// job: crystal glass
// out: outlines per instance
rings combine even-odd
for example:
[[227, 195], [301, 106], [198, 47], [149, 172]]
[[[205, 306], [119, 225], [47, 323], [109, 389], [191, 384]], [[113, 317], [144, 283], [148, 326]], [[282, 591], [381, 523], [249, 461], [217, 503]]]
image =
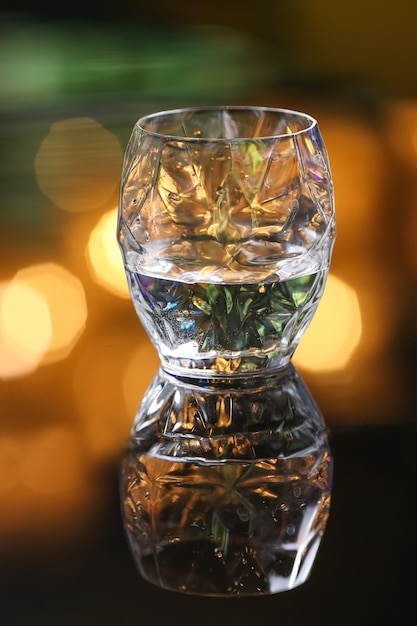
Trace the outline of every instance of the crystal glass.
[[305, 113], [261, 107], [204, 107], [162, 112], [140, 119], [133, 129], [123, 164], [118, 233], [133, 305], [161, 359], [161, 367], [142, 402], [132, 428], [130, 450], [121, 467], [121, 491], [126, 531], [141, 574], [156, 585], [179, 591], [211, 595], [271, 593], [294, 587], [306, 578], [327, 519], [331, 460], [322, 416], [291, 363], [292, 356], [320, 301], [326, 282], [335, 235], [333, 189], [327, 153], [316, 121]]

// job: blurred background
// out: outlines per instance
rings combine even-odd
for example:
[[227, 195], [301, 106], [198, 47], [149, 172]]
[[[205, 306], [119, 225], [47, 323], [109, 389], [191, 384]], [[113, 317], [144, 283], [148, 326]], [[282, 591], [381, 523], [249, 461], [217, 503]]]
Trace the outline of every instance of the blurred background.
[[[337, 3], [326, 0], [260, 0], [256, 3], [213, 0], [209, 3], [119, 0], [117, 4], [98, 2], [46, 5], [16, 0], [0, 10], [0, 558], [10, 604], [4, 624], [26, 624], [30, 609], [20, 606], [21, 587], [32, 588], [32, 601], [46, 590], [63, 559], [74, 582], [81, 562], [106, 563], [99, 544], [113, 528], [111, 553], [134, 586], [138, 582], [121, 536], [117, 507], [117, 466], [139, 402], [158, 366], [158, 358], [136, 316], [128, 294], [116, 236], [116, 218], [123, 153], [136, 119], [145, 114], [174, 107], [217, 104], [242, 104], [284, 107], [304, 111], [317, 118], [328, 150], [334, 178], [338, 232], [328, 284], [317, 314], [293, 360], [324, 414], [346, 467], [344, 477], [349, 485], [349, 459], [369, 448], [378, 467], [387, 463], [401, 473], [398, 459], [416, 424], [417, 272], [417, 4], [412, 0]], [[64, 604], [63, 587], [57, 603], [31, 614], [43, 624], [54, 623]], [[77, 624], [123, 624], [123, 617], [94, 620], [80, 600]], [[40, 567], [49, 572], [43, 589], [34, 583]], [[348, 433], [348, 446], [338, 433]], [[373, 461], [368, 468], [378, 477]]]

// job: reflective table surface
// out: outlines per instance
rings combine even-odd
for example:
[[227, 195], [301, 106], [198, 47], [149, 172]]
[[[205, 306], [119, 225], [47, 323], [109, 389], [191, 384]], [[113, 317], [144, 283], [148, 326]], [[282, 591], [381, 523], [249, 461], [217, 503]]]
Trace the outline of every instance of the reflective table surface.
[[117, 465], [108, 468], [108, 479], [113, 484], [103, 516], [83, 539], [70, 546], [54, 545], [44, 554], [38, 554], [35, 546], [13, 559], [5, 557], [0, 566], [0, 621], [4, 626], [49, 625], [115, 625], [146, 624], [179, 626], [190, 621], [205, 626], [213, 623], [249, 625], [277, 621], [295, 626], [308, 625], [367, 626], [381, 623], [412, 624], [417, 617], [413, 590], [414, 586], [413, 564], [417, 556], [417, 526], [415, 449], [417, 429], [413, 424], [393, 426], [353, 427], [336, 426], [331, 431], [331, 443], [335, 461], [333, 495], [330, 519], [309, 580], [295, 590], [268, 596], [245, 598], [208, 598], [165, 591], [144, 582], [133, 564], [124, 534], [120, 515]]

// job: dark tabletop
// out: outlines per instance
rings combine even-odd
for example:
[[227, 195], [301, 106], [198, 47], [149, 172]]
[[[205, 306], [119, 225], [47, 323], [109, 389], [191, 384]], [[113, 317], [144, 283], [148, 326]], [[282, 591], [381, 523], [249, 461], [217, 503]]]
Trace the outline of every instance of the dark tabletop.
[[99, 626], [145, 624], [179, 626], [185, 624], [238, 624], [242, 626], [272, 622], [277, 624], [335, 626], [370, 626], [388, 623], [403, 625], [416, 623], [415, 576], [413, 565], [417, 556], [417, 525], [415, 483], [417, 475], [415, 451], [417, 429], [413, 424], [365, 427], [336, 427], [331, 430], [331, 444], [335, 462], [331, 512], [330, 519], [309, 580], [295, 590], [268, 596], [245, 598], [209, 598], [185, 595], [161, 590], [142, 580], [133, 563], [124, 535], [120, 515], [116, 467], [109, 473], [114, 486], [107, 514], [86, 540], [74, 549], [56, 548], [53, 556], [34, 558], [35, 550], [14, 561], [9, 558], [1, 564], [0, 593], [0, 622], [1, 626], [58, 625]]

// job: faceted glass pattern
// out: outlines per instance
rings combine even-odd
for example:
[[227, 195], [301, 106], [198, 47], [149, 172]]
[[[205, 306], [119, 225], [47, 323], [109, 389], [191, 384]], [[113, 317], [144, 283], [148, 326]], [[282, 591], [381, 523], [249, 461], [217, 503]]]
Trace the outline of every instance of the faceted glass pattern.
[[118, 234], [133, 302], [139, 316], [167, 368], [172, 370], [191, 369], [198, 375], [208, 371], [213, 375], [220, 371], [243, 373], [278, 368], [288, 363], [321, 298], [325, 284], [335, 235], [335, 223], [332, 183], [326, 150], [315, 120], [303, 114], [286, 110], [246, 107], [214, 107], [206, 109], [188, 109], [151, 115], [136, 124], [127, 148], [123, 170]]
[[227, 107], [189, 109], [152, 115], [139, 121], [134, 128], [126, 152], [123, 169], [119, 237], [126, 263], [133, 270], [156, 276], [169, 276], [185, 282], [249, 282], [284, 280], [304, 273], [314, 273], [328, 264], [335, 230], [332, 183], [326, 150], [316, 121], [303, 114], [278, 109]]
[[329, 515], [332, 463], [324, 420], [290, 360], [318, 305], [326, 283], [335, 234], [332, 181], [326, 151], [315, 120], [304, 114], [285, 110], [249, 107], [215, 107], [164, 112], [141, 119], [135, 126], [126, 151], [122, 177], [118, 235], [134, 308], [160, 356], [161, 366], [140, 405], [119, 474], [124, 525], [135, 562], [144, 578], [160, 587], [191, 594], [227, 596], [258, 595], [289, 590], [301, 584], [309, 576]]
[[208, 595], [259, 595], [284, 591], [298, 586], [308, 578], [327, 523], [331, 494], [332, 462], [324, 420], [295, 369], [291, 365], [267, 380], [242, 379], [232, 387], [225, 382], [214, 382], [205, 388], [194, 386], [159, 371], [147, 393], [134, 424], [129, 449], [123, 459], [121, 475], [122, 510], [126, 532], [137, 566], [144, 577], [158, 586], [177, 591]]

